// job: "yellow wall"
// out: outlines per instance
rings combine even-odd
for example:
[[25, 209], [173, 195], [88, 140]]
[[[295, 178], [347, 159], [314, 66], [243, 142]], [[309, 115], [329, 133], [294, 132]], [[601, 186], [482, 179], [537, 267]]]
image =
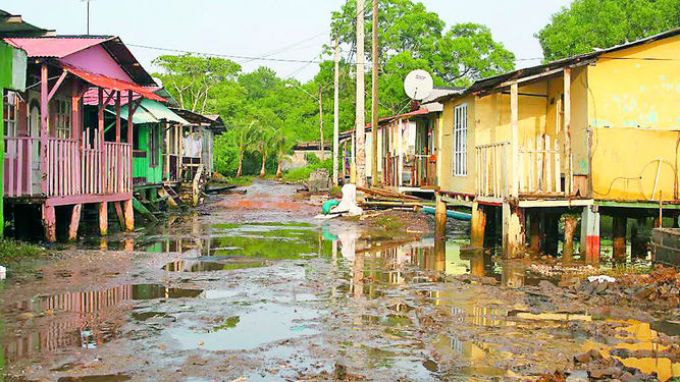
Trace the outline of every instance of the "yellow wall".
[[662, 191], [664, 200], [673, 199], [675, 176], [673, 169], [677, 167], [676, 143], [680, 126], [680, 36], [670, 38], [617, 52], [604, 54], [595, 64], [588, 67], [589, 96], [588, 101], [588, 121], [593, 131], [592, 153], [593, 195], [596, 199], [638, 201], [657, 199], [659, 194], [652, 196], [659, 158], [663, 162], [658, 188]]
[[[475, 182], [474, 151], [475, 141], [474, 132], [476, 123], [474, 119], [475, 111], [475, 96], [467, 96], [449, 101], [444, 104], [444, 109], [442, 113], [442, 121], [441, 125], [443, 129], [441, 136], [442, 140], [438, 148], [438, 156], [437, 160], [441, 162], [438, 175], [439, 183], [439, 187], [443, 190], [453, 192], [469, 193], [474, 194]], [[463, 104], [467, 104], [468, 120], [468, 133], [467, 150], [468, 175], [464, 177], [454, 176], [454, 136], [453, 132], [454, 126], [453, 116], [455, 107]]]

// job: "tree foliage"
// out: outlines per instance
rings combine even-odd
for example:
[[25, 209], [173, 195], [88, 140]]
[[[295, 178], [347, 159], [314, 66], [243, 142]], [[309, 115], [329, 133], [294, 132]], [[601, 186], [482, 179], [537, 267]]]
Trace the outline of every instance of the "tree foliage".
[[[189, 55], [159, 57], [153, 62], [164, 71], [157, 75], [181, 107], [201, 113], [216, 113], [221, 115], [227, 126], [227, 132], [215, 139], [216, 169], [226, 175], [240, 174], [249, 175], [259, 174], [263, 167], [267, 173], [280, 172], [280, 164], [295, 143], [321, 140], [319, 106], [323, 107], [323, 135], [326, 146], [330, 143], [333, 135], [334, 83], [334, 62], [328, 59], [333, 53], [327, 49], [322, 56], [318, 73], [308, 82], [281, 78], [271, 68], [261, 67], [251, 72], [243, 72], [239, 64], [226, 59]], [[454, 25], [448, 28], [436, 13], [428, 11], [422, 3], [409, 0], [381, 0], [380, 5], [379, 29], [380, 41], [380, 115], [385, 116], [406, 111], [409, 103], [403, 89], [403, 81], [408, 72], [419, 68], [431, 72], [437, 86], [465, 86], [477, 79], [513, 69], [514, 55], [494, 39], [489, 29], [483, 25], [468, 23]], [[356, 1], [349, 0], [337, 11], [332, 14], [332, 38], [338, 38], [344, 56], [339, 65], [339, 119], [341, 132], [353, 128], [355, 116], [355, 78], [352, 50], [355, 39]], [[371, 36], [371, 7], [366, 10], [366, 35]], [[371, 38], [366, 38], [367, 58], [370, 62]], [[367, 97], [370, 97], [370, 74], [366, 79]]]
[[[452, 25], [449, 29], [436, 13], [428, 11], [422, 3], [409, 0], [385, 0], [380, 2], [378, 19], [380, 75], [379, 82], [381, 102], [380, 115], [388, 115], [403, 112], [409, 101], [403, 89], [403, 80], [410, 70], [422, 69], [432, 73], [436, 86], [466, 86], [478, 79], [514, 69], [514, 54], [509, 51], [500, 43], [494, 40], [489, 28], [480, 24], [468, 23]], [[347, 1], [339, 11], [332, 13], [332, 34], [346, 47], [353, 49], [356, 36], [356, 1]], [[366, 9], [366, 36], [370, 36], [372, 31], [372, 8]], [[371, 38], [365, 38], [366, 61], [371, 62]]]
[[539, 40], [546, 60], [551, 61], [571, 56], [590, 52], [597, 48], [604, 48], [633, 41], [671, 29], [680, 27], [680, 0], [575, 0], [572, 4], [552, 16], [551, 22], [538, 32], [536, 36]]

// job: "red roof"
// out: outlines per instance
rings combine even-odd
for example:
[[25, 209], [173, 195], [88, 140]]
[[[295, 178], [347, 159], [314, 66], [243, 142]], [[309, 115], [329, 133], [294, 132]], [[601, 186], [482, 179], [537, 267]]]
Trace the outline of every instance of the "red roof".
[[[379, 121], [379, 126], [382, 122], [391, 121], [397, 119], [429, 114], [431, 112], [426, 108], [423, 108], [410, 112], [396, 115], [382, 118]], [[373, 125], [370, 123], [366, 125], [366, 127], [370, 127]]]
[[61, 58], [113, 39], [109, 37], [47, 37], [39, 38], [6, 38], [5, 41], [10, 44], [26, 51], [28, 57], [46, 57]]
[[[65, 66], [64, 70], [82, 79], [91, 84], [107, 89], [124, 92], [131, 91], [145, 98], [162, 102], [167, 100], [153, 93], [153, 90], [133, 83], [112, 78], [78, 69], [71, 67]], [[126, 96], [125, 92], [122, 96]]]

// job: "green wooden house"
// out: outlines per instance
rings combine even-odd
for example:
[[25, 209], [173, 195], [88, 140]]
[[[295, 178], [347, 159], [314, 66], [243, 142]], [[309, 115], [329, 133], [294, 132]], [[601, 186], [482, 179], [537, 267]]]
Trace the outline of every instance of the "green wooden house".
[[[144, 99], [133, 115], [134, 132], [133, 139], [133, 181], [135, 196], [140, 202], [154, 204], [158, 198], [158, 190], [163, 187], [163, 168], [162, 164], [164, 131], [171, 125], [188, 125], [188, 122], [161, 103], [152, 100]], [[127, 105], [122, 107], [122, 114], [127, 116]]]

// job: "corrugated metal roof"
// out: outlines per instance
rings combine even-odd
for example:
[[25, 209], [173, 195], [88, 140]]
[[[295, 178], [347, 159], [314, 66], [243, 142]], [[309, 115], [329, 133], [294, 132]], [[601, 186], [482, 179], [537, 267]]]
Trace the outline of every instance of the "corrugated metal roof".
[[49, 37], [27, 38], [6, 38], [5, 41], [14, 46], [22, 49], [27, 52], [28, 57], [35, 58], [41, 57], [50, 58], [62, 58], [115, 38], [113, 37], [104, 37], [99, 36], [95, 37]]
[[[662, 33], [628, 43], [618, 45], [588, 53], [574, 56], [544, 64], [517, 70], [492, 77], [479, 80], [472, 84], [466, 91], [460, 94], [471, 94], [481, 92], [493, 88], [506, 82], [526, 77], [544, 74], [565, 67], [589, 62], [605, 54], [622, 50], [652, 42], [676, 36], [680, 34], [680, 28], [676, 28]], [[440, 97], [434, 100], [440, 102], [457, 97], [457, 93]]]
[[[150, 113], [145, 109], [139, 106], [133, 115], [133, 124], [157, 123], [161, 121], [159, 121]], [[121, 118], [127, 121], [128, 113], [128, 109], [127, 105], [122, 107], [121, 108]], [[110, 108], [107, 108], [106, 111], [114, 115], [115, 115], [115, 111]]]
[[142, 86], [132, 83], [89, 72], [84, 70], [66, 66], [64, 66], [64, 70], [65, 70], [93, 85], [107, 89], [124, 92], [129, 90], [138, 94], [146, 99], [161, 101], [165, 101], [165, 99], [157, 95], [151, 90]]
[[154, 116], [158, 120], [166, 120], [170, 122], [175, 122], [184, 125], [190, 125], [190, 123], [186, 120], [175, 113], [166, 106], [161, 103], [146, 99], [141, 101], [141, 106]]

